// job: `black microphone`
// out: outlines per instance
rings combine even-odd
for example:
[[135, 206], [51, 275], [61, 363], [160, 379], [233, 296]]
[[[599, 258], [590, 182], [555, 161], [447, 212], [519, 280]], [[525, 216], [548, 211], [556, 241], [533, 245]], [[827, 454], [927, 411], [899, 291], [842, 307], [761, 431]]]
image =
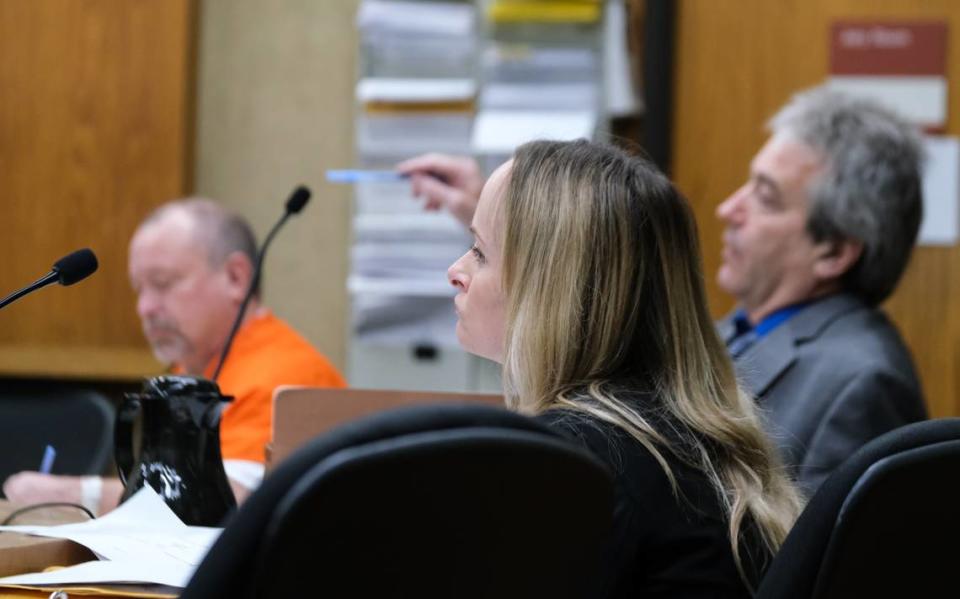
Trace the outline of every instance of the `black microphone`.
[[[283, 218], [284, 219], [291, 215], [297, 214], [302, 211], [302, 210], [309, 200], [311, 196], [310, 190], [304, 186], [299, 186], [292, 193], [285, 205], [285, 214]], [[279, 228], [279, 224], [275, 227], [275, 228]]]
[[267, 250], [275, 235], [290, 216], [300, 213], [310, 199], [311, 193], [307, 187], [300, 185], [292, 192], [285, 205], [285, 211], [283, 215], [270, 231], [267, 236], [258, 253], [257, 260], [248, 290], [241, 304], [230, 332], [227, 337], [216, 368], [212, 377], [213, 381], [217, 380], [232, 345], [233, 340], [240, 326], [249, 303], [259, 283], [265, 255]]
[[32, 292], [55, 282], [65, 286], [71, 285], [87, 277], [98, 269], [98, 262], [94, 253], [89, 249], [85, 248], [72, 253], [55, 262], [50, 272], [30, 285], [9, 295], [0, 301], [1, 308]]

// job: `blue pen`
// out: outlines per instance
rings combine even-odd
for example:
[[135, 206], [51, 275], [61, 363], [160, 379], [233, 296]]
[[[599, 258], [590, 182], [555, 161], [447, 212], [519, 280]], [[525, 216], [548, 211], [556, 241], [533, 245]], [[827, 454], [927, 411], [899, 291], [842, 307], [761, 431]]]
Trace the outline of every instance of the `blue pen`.
[[52, 445], [46, 445], [39, 470], [40, 473], [47, 474], [51, 472], [55, 457], [56, 457], [56, 451]]
[[374, 182], [374, 183], [391, 182], [398, 182], [407, 179], [408, 175], [388, 170], [373, 170], [351, 169], [346, 169], [342, 170], [327, 170], [326, 175], [327, 181], [331, 183], [339, 183], [350, 184]]

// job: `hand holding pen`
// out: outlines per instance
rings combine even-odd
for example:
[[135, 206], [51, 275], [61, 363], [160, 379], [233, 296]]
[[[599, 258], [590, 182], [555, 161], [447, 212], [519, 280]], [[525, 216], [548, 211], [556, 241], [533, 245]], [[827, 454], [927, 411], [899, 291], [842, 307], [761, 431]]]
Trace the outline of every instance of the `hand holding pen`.
[[483, 184], [483, 179], [476, 161], [471, 158], [438, 154], [427, 154], [399, 163], [394, 171], [358, 170], [327, 170], [327, 180], [332, 183], [357, 183], [401, 181], [409, 178], [414, 197], [424, 198], [424, 209], [429, 210], [437, 210], [446, 209], [466, 227], [470, 226]]
[[446, 209], [466, 227], [470, 227], [484, 181], [479, 168], [474, 158], [439, 154], [427, 154], [399, 163], [396, 167], [397, 172], [410, 176], [414, 196], [425, 198], [425, 209], [430, 210]]

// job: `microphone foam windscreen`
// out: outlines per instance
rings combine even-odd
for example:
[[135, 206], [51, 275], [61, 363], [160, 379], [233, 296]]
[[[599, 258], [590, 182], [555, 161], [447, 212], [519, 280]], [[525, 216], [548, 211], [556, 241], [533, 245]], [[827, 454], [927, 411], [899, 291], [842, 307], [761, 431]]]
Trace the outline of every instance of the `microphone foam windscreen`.
[[307, 187], [300, 185], [293, 191], [286, 204], [286, 212], [289, 214], [298, 214], [304, 207], [312, 195], [310, 191]]
[[71, 285], [87, 277], [98, 269], [98, 261], [94, 253], [89, 248], [84, 248], [76, 251], [58, 260], [53, 266], [52, 270], [58, 274], [58, 282], [62, 285], [66, 286]]

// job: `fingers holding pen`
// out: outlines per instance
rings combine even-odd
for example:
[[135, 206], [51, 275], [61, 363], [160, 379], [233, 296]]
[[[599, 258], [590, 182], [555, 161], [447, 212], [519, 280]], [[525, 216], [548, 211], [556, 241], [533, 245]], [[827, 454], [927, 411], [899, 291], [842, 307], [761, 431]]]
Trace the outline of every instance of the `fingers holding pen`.
[[399, 163], [396, 167], [397, 172], [410, 175], [413, 195], [424, 199], [424, 207], [428, 210], [446, 209], [465, 226], [469, 226], [484, 182], [476, 161], [468, 157], [439, 154], [427, 154]]
[[431, 175], [425, 174], [415, 174], [411, 176], [411, 187], [413, 195], [424, 200], [424, 207], [428, 210], [436, 210], [448, 207], [455, 200], [455, 196], [461, 193], [458, 189], [447, 184]]

